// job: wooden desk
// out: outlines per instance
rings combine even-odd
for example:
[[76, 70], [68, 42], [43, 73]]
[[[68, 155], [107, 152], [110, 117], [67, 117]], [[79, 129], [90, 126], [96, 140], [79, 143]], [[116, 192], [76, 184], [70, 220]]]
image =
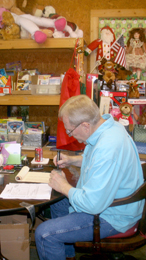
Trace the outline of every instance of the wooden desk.
[[[15, 214], [17, 213], [22, 214], [22, 213], [26, 214], [26, 209], [20, 205], [21, 202], [25, 202], [35, 206], [35, 211], [37, 215], [42, 209], [51, 204], [64, 198], [64, 195], [55, 191], [56, 190], [52, 190], [51, 199], [49, 200], [30, 200], [6, 199], [1, 199], [0, 197], [0, 213], [1, 217], [3, 215]], [[0, 185], [0, 193], [2, 192], [6, 185], [6, 184], [11, 183], [16, 183], [15, 178], [19, 170], [18, 170], [13, 174], [4, 174], [4, 184], [2, 185]], [[76, 185], [75, 180], [71, 177], [73, 176], [69, 171], [68, 169], [64, 169], [64, 171], [69, 182], [74, 186]], [[53, 168], [47, 165], [45, 166], [44, 167], [44, 171], [51, 171]], [[50, 161], [49, 164], [50, 166]]]

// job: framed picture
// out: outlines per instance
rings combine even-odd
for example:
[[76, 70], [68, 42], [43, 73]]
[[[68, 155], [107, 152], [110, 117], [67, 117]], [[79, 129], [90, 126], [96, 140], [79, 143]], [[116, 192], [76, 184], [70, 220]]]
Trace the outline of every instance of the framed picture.
[[104, 113], [105, 114], [109, 113], [110, 103], [110, 97], [108, 96], [101, 96], [100, 101], [100, 105], [99, 109], [100, 107], [100, 111], [101, 117]]
[[[128, 31], [129, 31], [133, 28], [142, 28], [146, 27], [146, 9], [103, 9], [101, 10], [91, 10], [90, 31], [90, 42], [91, 42], [96, 39], [100, 39], [100, 29], [104, 27], [106, 25], [110, 26], [114, 31], [116, 38], [118, 38], [118, 36], [122, 34], [122, 31], [124, 31], [124, 42], [126, 45], [128, 35]], [[95, 50], [91, 53], [90, 58], [90, 71], [92, 71], [92, 73], [97, 73], [96, 69], [92, 70], [95, 66], [96, 62], [96, 50]]]

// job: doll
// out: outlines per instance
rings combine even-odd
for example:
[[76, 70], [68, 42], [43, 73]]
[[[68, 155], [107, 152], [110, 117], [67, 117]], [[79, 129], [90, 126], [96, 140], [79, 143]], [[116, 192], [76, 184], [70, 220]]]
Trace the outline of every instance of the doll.
[[106, 58], [106, 60], [111, 60], [109, 59], [114, 58], [114, 52], [112, 48], [111, 47], [115, 40], [115, 35], [113, 31], [109, 26], [106, 26], [101, 29], [101, 39], [97, 39], [90, 43], [85, 50], [85, 56], [87, 56], [92, 53], [92, 51], [96, 49], [97, 47], [97, 54], [96, 59], [98, 67], [98, 69], [99, 71], [102, 67], [101, 62], [103, 58]]
[[146, 69], [146, 39], [143, 28], [133, 28], [129, 33], [129, 38], [127, 42], [126, 53], [126, 61], [127, 69], [132, 68], [133, 72], [133, 74], [135, 73], [137, 74], [137, 78], [140, 79], [140, 77], [142, 69]]

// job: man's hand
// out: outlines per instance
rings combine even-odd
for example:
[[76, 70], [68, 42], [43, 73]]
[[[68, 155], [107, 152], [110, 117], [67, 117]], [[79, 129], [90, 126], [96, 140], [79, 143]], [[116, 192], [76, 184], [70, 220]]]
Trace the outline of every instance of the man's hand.
[[52, 170], [54, 171], [51, 171], [49, 182], [49, 184], [52, 188], [61, 193], [67, 196], [68, 198], [68, 193], [69, 191], [72, 187], [68, 182], [65, 175], [63, 171], [59, 170], [61, 171]]
[[74, 156], [70, 156], [60, 153], [60, 159], [57, 163], [57, 155], [53, 158], [53, 162], [55, 165], [56, 167], [58, 164], [59, 168], [67, 168], [72, 165], [79, 167], [81, 167], [83, 157], [80, 155]]
[[68, 156], [64, 154], [60, 153], [60, 159], [57, 163], [57, 155], [53, 158], [53, 162], [55, 165], [56, 167], [58, 164], [59, 168], [65, 168], [69, 167], [71, 163], [70, 156]]

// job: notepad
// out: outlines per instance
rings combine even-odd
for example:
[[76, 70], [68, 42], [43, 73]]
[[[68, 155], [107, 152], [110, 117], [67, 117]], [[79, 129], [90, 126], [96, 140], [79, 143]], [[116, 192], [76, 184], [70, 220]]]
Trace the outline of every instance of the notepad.
[[15, 179], [18, 182], [23, 182], [44, 183], [49, 183], [50, 176], [50, 172], [46, 172], [34, 171], [29, 171], [30, 168], [28, 166], [24, 166], [19, 172], [16, 176]]

